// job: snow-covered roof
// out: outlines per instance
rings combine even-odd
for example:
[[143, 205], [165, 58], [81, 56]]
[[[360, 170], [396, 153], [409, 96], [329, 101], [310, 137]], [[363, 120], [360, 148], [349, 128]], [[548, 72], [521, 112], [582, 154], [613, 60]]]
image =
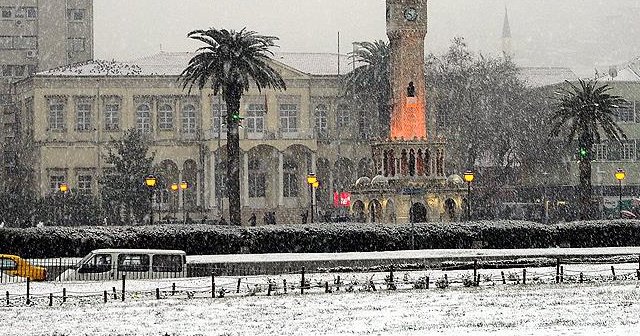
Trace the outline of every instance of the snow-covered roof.
[[628, 62], [623, 63], [615, 65], [611, 65], [607, 67], [595, 67], [595, 78], [601, 81], [640, 81], [640, 57], [636, 57], [636, 58]]
[[527, 82], [531, 86], [536, 87], [540, 87], [564, 82], [565, 80], [574, 81], [579, 77], [570, 69], [565, 67], [519, 67], [519, 77]]
[[[161, 52], [156, 54], [135, 59], [127, 62], [115, 61], [94, 60], [60, 67], [38, 73], [39, 76], [177, 76], [182, 72], [196, 52]], [[274, 54], [273, 59], [300, 72], [312, 75], [331, 75], [344, 74], [352, 70], [352, 65], [347, 55], [332, 53], [293, 53], [283, 52]]]

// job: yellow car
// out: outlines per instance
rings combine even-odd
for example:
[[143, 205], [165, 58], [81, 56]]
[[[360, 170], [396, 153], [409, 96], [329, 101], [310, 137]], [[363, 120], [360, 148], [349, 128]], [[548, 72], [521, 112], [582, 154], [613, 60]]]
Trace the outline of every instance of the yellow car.
[[0, 254], [0, 271], [10, 276], [16, 276], [20, 277], [29, 278], [32, 280], [38, 280], [42, 281], [46, 279], [47, 272], [44, 267], [34, 266], [25, 260], [18, 256], [4, 254]]

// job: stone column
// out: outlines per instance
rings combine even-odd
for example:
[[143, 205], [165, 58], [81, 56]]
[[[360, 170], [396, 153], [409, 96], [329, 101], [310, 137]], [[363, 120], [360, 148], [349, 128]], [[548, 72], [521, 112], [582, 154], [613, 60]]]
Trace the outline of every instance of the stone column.
[[280, 206], [284, 205], [283, 192], [283, 160], [284, 160], [282, 152], [278, 151], [278, 193], [279, 191], [278, 198], [278, 205]]
[[215, 208], [219, 211], [217, 207], [216, 198], [216, 192], [215, 179], [217, 166], [216, 165], [216, 160], [217, 156], [211, 151], [210, 158], [210, 163], [209, 165], [210, 169], [208, 170], [210, 178], [209, 181], [210, 185], [209, 190], [210, 190], [209, 195], [209, 204], [211, 209]]

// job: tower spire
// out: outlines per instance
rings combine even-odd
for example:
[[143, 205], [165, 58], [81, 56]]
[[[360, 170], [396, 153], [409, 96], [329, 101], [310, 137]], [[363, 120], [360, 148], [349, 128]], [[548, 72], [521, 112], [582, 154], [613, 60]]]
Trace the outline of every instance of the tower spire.
[[505, 6], [504, 19], [503, 23], [502, 36], [502, 52], [504, 56], [512, 58], [514, 56], [511, 44], [511, 33], [509, 21], [508, 17], [508, 13], [506, 5]]

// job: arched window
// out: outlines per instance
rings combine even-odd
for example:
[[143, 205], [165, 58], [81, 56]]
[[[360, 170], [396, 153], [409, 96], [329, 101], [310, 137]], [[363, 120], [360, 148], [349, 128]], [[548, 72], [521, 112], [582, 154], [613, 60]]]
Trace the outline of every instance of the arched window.
[[328, 127], [327, 123], [328, 117], [328, 110], [326, 104], [318, 104], [315, 109], [315, 132], [317, 137], [323, 139], [328, 137], [327, 127]]
[[142, 133], [151, 133], [151, 121], [150, 108], [148, 104], [142, 104], [137, 107], [136, 114], [136, 129]]
[[158, 112], [158, 128], [165, 131], [167, 130], [171, 130], [173, 127], [173, 108], [168, 104], [163, 104], [159, 107]]
[[297, 172], [298, 167], [296, 162], [291, 159], [287, 159], [283, 164], [283, 197], [297, 197], [299, 193], [299, 186]]
[[266, 169], [263, 165], [261, 160], [257, 159], [251, 159], [248, 164], [248, 177], [249, 197], [266, 197]]
[[182, 114], [182, 132], [191, 134], [196, 132], [196, 111], [194, 105], [188, 104], [183, 107]]

